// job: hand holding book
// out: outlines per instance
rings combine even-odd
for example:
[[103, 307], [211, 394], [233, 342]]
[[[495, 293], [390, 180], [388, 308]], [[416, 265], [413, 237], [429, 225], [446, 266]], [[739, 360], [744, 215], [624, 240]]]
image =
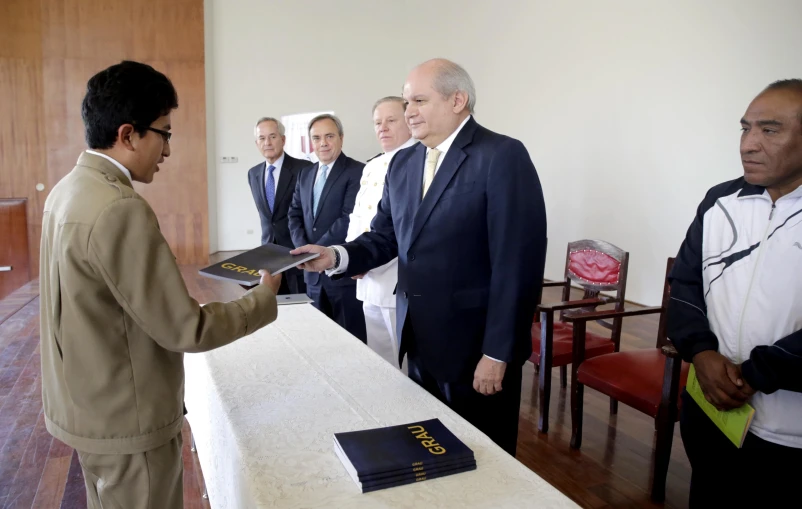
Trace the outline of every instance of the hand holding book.
[[259, 273], [261, 277], [260, 284], [269, 286], [275, 295], [278, 294], [279, 289], [282, 277], [282, 273], [279, 273], [274, 276], [270, 274], [266, 269], [260, 269]]
[[[237, 283], [249, 289], [256, 284], [268, 284], [277, 291], [281, 280], [280, 274], [286, 270], [318, 257], [317, 253], [298, 255], [292, 255], [289, 248], [274, 244], [264, 244], [253, 249], [209, 266], [199, 271], [201, 275], [208, 277]], [[263, 270], [268, 274], [266, 277]]]
[[740, 372], [740, 368], [718, 352], [710, 350], [698, 353], [693, 358], [693, 364], [695, 368], [700, 386], [706, 400], [717, 409], [724, 411], [738, 408], [744, 405], [754, 392], [744, 380]]
[[334, 250], [328, 247], [313, 245], [305, 245], [290, 251], [290, 254], [296, 256], [308, 254], [314, 254], [319, 255], [315, 258], [298, 266], [301, 269], [310, 272], [321, 272], [334, 268], [335, 262], [335, 257]]
[[745, 403], [735, 408], [724, 410], [719, 409], [709, 402], [700, 385], [695, 366], [691, 365], [687, 380], [686, 391], [701, 409], [736, 447], [741, 448], [747, 436], [749, 428], [755, 413], [754, 408]]

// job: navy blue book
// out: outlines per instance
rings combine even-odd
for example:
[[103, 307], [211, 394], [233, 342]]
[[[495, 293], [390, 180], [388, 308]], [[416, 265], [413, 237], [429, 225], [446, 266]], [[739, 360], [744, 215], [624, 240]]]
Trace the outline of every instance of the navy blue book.
[[[475, 459], [471, 457], [468, 459], [459, 459], [442, 463], [438, 463], [431, 465], [422, 465], [411, 468], [407, 468], [400, 470], [357, 476], [357, 480], [362, 483], [381, 484], [388, 482], [393, 478], [398, 478], [409, 475], [424, 476], [430, 475], [436, 471], [445, 471], [471, 465], [475, 465]], [[342, 451], [337, 449], [338, 456], [343, 457]]]
[[415, 472], [439, 468], [438, 474], [447, 476], [448, 466], [457, 470], [469, 467], [475, 468], [474, 452], [464, 444], [437, 419], [401, 425], [334, 434], [335, 450], [354, 481], [359, 485], [383, 478], [390, 478], [412, 474], [410, 482], [415, 482]]
[[211, 278], [234, 282], [248, 288], [257, 284], [260, 280], [259, 269], [265, 269], [272, 275], [278, 274], [307, 261], [317, 258], [320, 254], [312, 253], [294, 255], [290, 254], [291, 249], [286, 247], [274, 244], [265, 244], [200, 270], [198, 274]]
[[372, 481], [360, 482], [356, 482], [362, 493], [365, 493], [398, 486], [420, 482], [427, 480], [468, 471], [475, 470], [476, 466], [475, 461], [464, 465], [441, 469], [437, 468], [426, 471], [416, 472], [412, 474], [406, 474], [389, 478]]

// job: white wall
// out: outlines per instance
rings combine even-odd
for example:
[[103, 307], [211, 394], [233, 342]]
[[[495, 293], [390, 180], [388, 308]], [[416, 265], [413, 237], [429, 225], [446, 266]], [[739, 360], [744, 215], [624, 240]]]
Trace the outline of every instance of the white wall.
[[[561, 277], [566, 242], [582, 238], [603, 238], [631, 252], [628, 299], [649, 304], [659, 303], [665, 259], [675, 254], [699, 201], [710, 186], [741, 175], [738, 151], [739, 120], [753, 96], [774, 79], [802, 76], [801, 36], [802, 4], [799, 0], [742, 0], [647, 2], [641, 0], [507, 1], [408, 0], [394, 3], [365, 0], [315, 1], [211, 0], [212, 32], [207, 41], [207, 66], [211, 64], [209, 90], [214, 111], [209, 150], [217, 162], [210, 166], [210, 185], [217, 181], [218, 249], [243, 249], [259, 244], [259, 221], [247, 184], [247, 169], [261, 160], [252, 139], [253, 122], [260, 116], [333, 109], [345, 122], [345, 152], [361, 161], [379, 152], [372, 133], [370, 107], [376, 98], [398, 92], [411, 66], [437, 55], [458, 61], [472, 74], [478, 90], [477, 121], [489, 128], [521, 139], [528, 148], [543, 182], [549, 221], [549, 252], [546, 277]], [[237, 164], [219, 164], [220, 156], [238, 156]]]

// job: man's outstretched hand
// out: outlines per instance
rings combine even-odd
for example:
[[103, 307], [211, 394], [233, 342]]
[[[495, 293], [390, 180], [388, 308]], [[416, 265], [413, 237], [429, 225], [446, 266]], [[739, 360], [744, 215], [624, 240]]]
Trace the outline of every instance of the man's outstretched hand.
[[321, 272], [334, 268], [335, 256], [333, 248], [314, 245], [306, 245], [290, 251], [290, 254], [295, 255], [310, 253], [320, 253], [319, 257], [304, 263], [298, 266], [300, 269], [311, 272]]

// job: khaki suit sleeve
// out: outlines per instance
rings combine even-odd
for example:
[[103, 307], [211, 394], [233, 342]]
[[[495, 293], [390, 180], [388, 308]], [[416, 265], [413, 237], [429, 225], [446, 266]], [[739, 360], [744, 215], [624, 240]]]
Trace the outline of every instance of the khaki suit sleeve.
[[107, 207], [96, 222], [89, 237], [89, 259], [93, 269], [103, 278], [121, 306], [150, 337], [165, 349], [178, 352], [203, 352], [228, 344], [274, 321], [277, 315], [276, 297], [267, 285], [258, 285], [239, 299], [227, 303], [213, 302], [202, 306], [190, 296], [173, 254], [159, 229], [155, 215], [146, 202], [136, 197], [118, 200]]

